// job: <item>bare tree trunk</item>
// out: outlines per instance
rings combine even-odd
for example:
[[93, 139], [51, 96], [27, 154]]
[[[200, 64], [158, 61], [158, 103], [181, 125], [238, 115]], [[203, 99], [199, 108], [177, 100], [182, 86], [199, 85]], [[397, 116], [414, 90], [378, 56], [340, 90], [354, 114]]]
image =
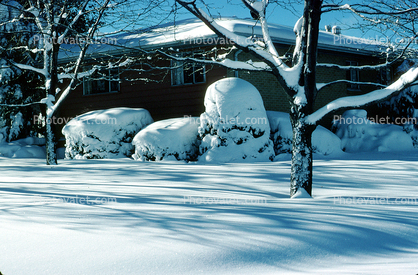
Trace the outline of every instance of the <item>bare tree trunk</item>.
[[[53, 37], [52, 41], [53, 41], [51, 49], [47, 49], [45, 55], [45, 67], [49, 73], [46, 80], [46, 96], [50, 98], [55, 98], [56, 90], [58, 82], [58, 54], [60, 45], [56, 43], [57, 41], [57, 34], [53, 31]], [[56, 127], [55, 122], [53, 118], [54, 112], [48, 109], [50, 107], [48, 104], [53, 104], [52, 102], [48, 102], [46, 107], [47, 108], [46, 116], [46, 165], [57, 165], [57, 157], [56, 150], [57, 148], [55, 135], [56, 131], [55, 129]]]
[[291, 175], [290, 178], [290, 194], [291, 198], [301, 187], [310, 195], [312, 195], [312, 177], [313, 169], [312, 134], [316, 126], [309, 125], [305, 123], [297, 117], [299, 115], [295, 113], [290, 113], [293, 133], [292, 148]]
[[46, 164], [49, 165], [57, 165], [56, 145], [55, 135], [54, 130], [54, 126], [51, 119], [47, 119], [50, 121], [47, 121], [46, 126]]
[[306, 0], [304, 8], [302, 46], [301, 50], [304, 54], [304, 64], [300, 81], [300, 85], [303, 86], [303, 96], [297, 95], [294, 97], [290, 114], [293, 132], [292, 151], [291, 182], [290, 193], [291, 197], [301, 188], [305, 189], [308, 194], [312, 194], [313, 161], [312, 146], [312, 134], [317, 126], [309, 125], [304, 121], [305, 117], [313, 112], [314, 101], [317, 93], [316, 82], [316, 75], [317, 55], [319, 28], [319, 24], [321, 16], [321, 10], [322, 0]]

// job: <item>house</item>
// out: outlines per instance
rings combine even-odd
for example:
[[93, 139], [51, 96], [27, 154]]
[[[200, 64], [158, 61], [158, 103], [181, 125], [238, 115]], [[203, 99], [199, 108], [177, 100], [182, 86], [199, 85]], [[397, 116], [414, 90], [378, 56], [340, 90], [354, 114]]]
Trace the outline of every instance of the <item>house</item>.
[[[247, 80], [257, 87], [264, 101], [266, 110], [289, 111], [289, 104], [285, 94], [274, 76], [266, 72], [256, 72], [236, 71], [219, 66], [185, 63], [164, 58], [147, 56], [148, 59], [157, 60], [154, 66], [171, 67], [175, 69], [137, 73], [139, 69], [149, 70], [146, 60], [126, 71], [116, 68], [98, 72], [98, 77], [85, 78], [81, 84], [71, 93], [59, 111], [59, 116], [69, 118], [93, 110], [115, 107], [140, 107], [148, 110], [155, 120], [177, 117], [182, 117], [186, 115], [198, 116], [205, 110], [203, 105], [206, 88], [215, 81], [225, 77], [235, 76]], [[117, 59], [125, 55], [133, 57], [143, 54], [143, 50], [164, 49], [183, 56], [200, 57], [208, 50], [217, 51], [231, 43], [218, 37], [198, 19], [187, 19], [171, 24], [163, 25], [145, 32], [119, 34], [113, 37], [105, 44], [94, 44], [89, 49], [86, 60], [86, 70], [90, 69], [98, 59]], [[379, 55], [383, 50], [381, 45], [368, 40], [342, 35], [340, 28], [327, 26], [325, 31], [320, 31], [319, 39], [318, 62], [342, 65], [369, 65], [378, 64], [383, 61]], [[391, 80], [391, 68], [375, 71], [341, 70], [335, 67], [329, 68], [320, 67], [317, 74], [319, 83], [345, 79], [355, 82], [360, 81], [385, 84]], [[354, 83], [340, 83], [326, 88], [318, 95], [315, 108], [318, 108], [332, 100], [343, 96], [361, 94], [370, 91], [374, 86], [360, 86]], [[223, 18], [216, 20], [219, 24], [231, 31], [249, 39], [257, 39], [262, 36], [260, 25], [252, 19]], [[273, 41], [280, 55], [291, 57], [295, 41], [295, 35], [292, 27], [271, 24], [269, 30]], [[60, 62], [65, 63], [73, 61], [77, 53], [77, 45], [68, 44], [60, 56]], [[237, 50], [230, 54], [235, 60], [247, 60], [247, 53]], [[138, 78], [146, 78], [151, 81], [138, 80]]]

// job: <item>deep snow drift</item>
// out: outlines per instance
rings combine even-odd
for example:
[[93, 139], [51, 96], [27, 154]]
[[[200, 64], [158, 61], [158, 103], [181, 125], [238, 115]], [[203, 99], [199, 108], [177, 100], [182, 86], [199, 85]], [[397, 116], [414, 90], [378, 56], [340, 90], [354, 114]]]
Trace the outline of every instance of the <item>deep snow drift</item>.
[[290, 161], [225, 164], [220, 165], [177, 162], [138, 162], [127, 158], [108, 160], [62, 160], [58, 166], [47, 166], [37, 159], [12, 159], [0, 157], [1, 174], [0, 181], [0, 270], [4, 275], [95, 274], [231, 274], [377, 274], [416, 274], [418, 249], [418, 198], [418, 158], [416, 154], [343, 154], [348, 159], [333, 159], [318, 156], [314, 164], [313, 199], [289, 199]]
[[397, 125], [387, 124], [379, 124], [372, 121], [367, 118], [367, 112], [364, 110], [349, 110], [344, 113], [340, 119], [335, 121], [333, 126], [335, 129], [336, 135], [340, 137], [342, 141], [341, 148], [347, 152], [366, 152], [377, 151], [381, 152], [398, 151], [412, 151], [416, 150], [413, 145], [413, 140], [411, 136], [404, 131], [403, 127]]
[[45, 158], [45, 138], [40, 138], [28, 137], [28, 138], [17, 140], [9, 143], [5, 142], [0, 142], [0, 157], [19, 158]]
[[159, 121], [153, 123], [142, 130], [135, 136], [132, 143], [135, 148], [135, 153], [132, 157], [137, 160], [154, 160], [159, 161], [164, 159], [185, 160], [196, 160], [199, 150], [197, 117], [187, 117], [185, 118], [177, 118]]
[[[267, 111], [267, 114], [269, 121], [271, 129], [271, 137], [270, 137], [274, 144], [275, 154], [278, 155], [285, 153], [291, 153], [292, 147], [292, 128], [289, 115], [288, 113], [273, 111]], [[338, 136], [322, 126], [318, 126], [315, 130], [312, 135], [312, 147], [314, 153], [325, 155], [331, 155], [335, 156], [342, 153], [341, 146], [341, 141]]]
[[204, 103], [205, 107], [205, 111], [200, 117], [200, 121], [199, 134], [202, 140], [200, 147], [200, 153], [202, 154], [198, 159], [210, 162], [247, 161], [264, 161], [274, 158], [273, 142], [269, 139], [270, 133], [270, 126], [267, 117], [262, 98], [257, 89], [250, 83], [244, 80], [237, 78], [226, 78], [215, 82], [209, 86], [206, 92]]
[[74, 118], [64, 126], [62, 131], [66, 139], [66, 158], [95, 158], [95, 159], [131, 156], [133, 152], [132, 138], [143, 128], [154, 121], [147, 110], [140, 108], [136, 109], [132, 108], [112, 108], [112, 109], [93, 111], [83, 114]]

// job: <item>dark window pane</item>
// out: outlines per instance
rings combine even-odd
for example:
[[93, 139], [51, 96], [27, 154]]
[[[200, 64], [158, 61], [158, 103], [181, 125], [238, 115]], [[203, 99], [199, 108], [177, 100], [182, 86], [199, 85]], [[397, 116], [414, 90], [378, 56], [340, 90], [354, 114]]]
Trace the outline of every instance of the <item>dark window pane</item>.
[[193, 82], [193, 72], [194, 74], [193, 66], [192, 66], [189, 64], [185, 64], [184, 67], [184, 84], [192, 84]]
[[195, 79], [195, 83], [201, 83], [205, 82], [205, 78], [204, 74], [205, 70], [204, 71], [204, 66], [202, 67], [196, 66], [195, 69], [195, 74], [194, 72]]

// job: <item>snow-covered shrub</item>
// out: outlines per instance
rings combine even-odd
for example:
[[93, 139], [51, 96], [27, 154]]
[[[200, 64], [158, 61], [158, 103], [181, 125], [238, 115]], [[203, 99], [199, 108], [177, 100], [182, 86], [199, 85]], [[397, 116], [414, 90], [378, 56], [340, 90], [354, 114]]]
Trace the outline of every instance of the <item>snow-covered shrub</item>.
[[[267, 111], [267, 114], [269, 121], [271, 129], [271, 138], [274, 144], [275, 155], [278, 155], [284, 153], [291, 153], [292, 149], [292, 128], [289, 115], [288, 113], [273, 111]], [[341, 147], [341, 141], [338, 136], [337, 136], [327, 129], [319, 125], [315, 130], [312, 135], [312, 142], [313, 152], [324, 155], [328, 155], [340, 153], [342, 152]]]
[[135, 153], [132, 157], [137, 160], [154, 160], [159, 161], [165, 159], [169, 159], [184, 160], [188, 161], [197, 159], [199, 149], [198, 130], [197, 118], [189, 117], [177, 118], [164, 120], [155, 122], [142, 130], [135, 136], [132, 143], [135, 147]]
[[154, 121], [147, 110], [140, 108], [136, 109], [130, 108], [112, 108], [112, 109], [93, 111], [83, 114], [74, 118], [65, 125], [62, 131], [66, 139], [66, 158], [93, 158], [97, 159], [108, 158], [112, 158], [126, 156], [131, 156], [133, 152], [132, 138], [143, 128]]
[[341, 139], [329, 130], [324, 127], [319, 125], [314, 131], [312, 134], [312, 142], [313, 152], [327, 156], [328, 155], [334, 155], [338, 154], [343, 153], [341, 145]]
[[404, 131], [402, 126], [390, 124], [378, 124], [367, 118], [367, 112], [364, 110], [349, 110], [342, 115], [340, 119], [334, 121], [333, 128], [337, 136], [341, 137], [342, 143], [342, 149], [347, 152], [363, 152], [378, 151], [382, 152], [393, 151], [408, 151], [414, 148], [412, 142], [411, 137]]
[[268, 115], [269, 122], [271, 129], [271, 140], [273, 141], [275, 154], [278, 155], [284, 153], [291, 153], [292, 149], [292, 128], [289, 115], [288, 113], [273, 111], [267, 111], [267, 117]]
[[[376, 113], [382, 117], [388, 117], [391, 123], [394, 123], [398, 125], [402, 125], [404, 129], [411, 137], [413, 141], [414, 147], [418, 148], [418, 123], [417, 125], [418, 117], [418, 86], [414, 85], [403, 90], [397, 95], [392, 97], [388, 100], [377, 105]], [[404, 61], [396, 70], [396, 74], [402, 74], [406, 72], [413, 66], [418, 63], [418, 59], [410, 59]]]
[[28, 138], [16, 140], [10, 143], [6, 142], [0, 142], [0, 156], [4, 157], [15, 158], [45, 158], [45, 139], [41, 138], [27, 137]]
[[253, 85], [246, 81], [238, 78], [225, 78], [210, 85], [207, 90], [205, 97], [205, 111], [200, 117], [199, 135], [202, 141], [200, 148], [201, 155], [198, 160], [225, 162], [232, 161], [264, 161], [273, 159], [274, 155], [273, 145], [270, 139], [270, 128], [266, 113], [261, 96], [258, 91]]

